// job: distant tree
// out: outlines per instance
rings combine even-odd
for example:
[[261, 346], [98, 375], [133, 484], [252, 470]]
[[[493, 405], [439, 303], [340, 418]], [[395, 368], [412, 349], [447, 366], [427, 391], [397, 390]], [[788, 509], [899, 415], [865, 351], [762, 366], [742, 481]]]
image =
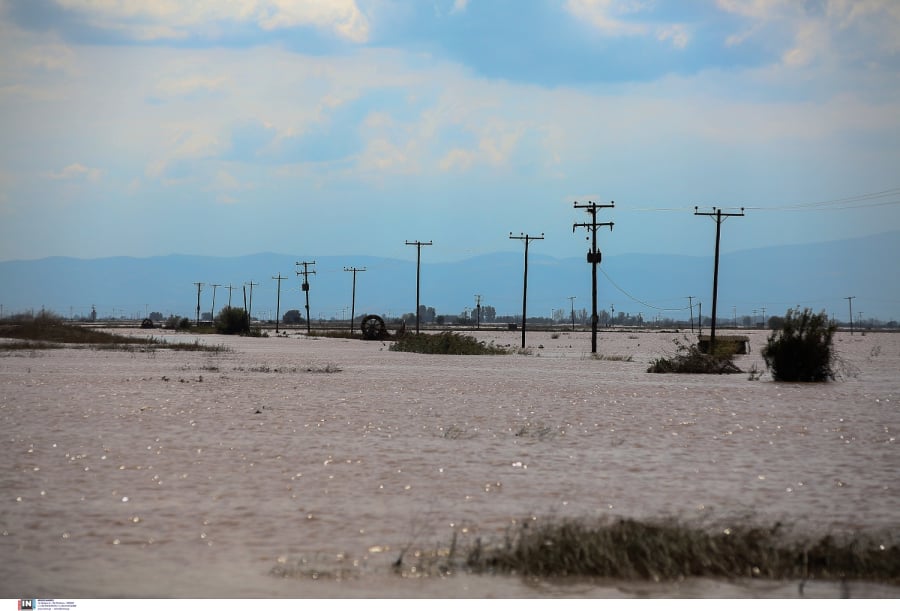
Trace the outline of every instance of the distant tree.
[[783, 328], [785, 320], [784, 317], [778, 316], [770, 316], [767, 322], [767, 328], [771, 330], [778, 330]]
[[304, 320], [299, 310], [295, 309], [286, 311], [281, 319], [284, 324], [301, 324]]
[[159, 312], [154, 311], [154, 312], [149, 313], [148, 318], [156, 323], [160, 322], [164, 320], [164, 316]]
[[249, 320], [246, 311], [242, 308], [226, 306], [220, 312], [216, 318], [215, 322], [217, 331], [224, 334], [241, 334], [249, 332]]

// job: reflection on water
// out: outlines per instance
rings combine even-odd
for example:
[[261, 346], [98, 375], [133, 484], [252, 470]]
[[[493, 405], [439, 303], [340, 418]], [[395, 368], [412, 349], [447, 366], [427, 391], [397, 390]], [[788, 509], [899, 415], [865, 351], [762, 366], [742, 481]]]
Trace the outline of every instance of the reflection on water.
[[[558, 338], [532, 333], [533, 354], [492, 357], [446, 357], [390, 353], [382, 342], [289, 338], [201, 338], [235, 347], [230, 353], [143, 354], [70, 350], [0, 354], [0, 422], [5, 433], [0, 478], [0, 586], [4, 596], [81, 597], [136, 596], [244, 597], [725, 596], [797, 596], [798, 583], [724, 583], [702, 579], [677, 583], [535, 582], [499, 577], [399, 578], [389, 568], [405, 547], [447, 545], [454, 531], [473, 537], [499, 537], [512, 522], [528, 517], [671, 516], [701, 524], [750, 518], [763, 523], [781, 521], [798, 534], [856, 530], [897, 532], [900, 410], [900, 335], [840, 336], [837, 346], [859, 375], [820, 385], [781, 384], [742, 376], [647, 375], [647, 361], [671, 351], [672, 333], [603, 333], [598, 348], [608, 359], [589, 359], [590, 335], [565, 332]], [[807, 584], [807, 596], [898, 596], [898, 588], [858, 584]], [[750, 355], [738, 358], [739, 367], [764, 369], [758, 353], [766, 335], [757, 334]], [[286, 567], [311, 566], [309, 574], [280, 570]], [[496, 343], [510, 343], [509, 335], [496, 333]]]

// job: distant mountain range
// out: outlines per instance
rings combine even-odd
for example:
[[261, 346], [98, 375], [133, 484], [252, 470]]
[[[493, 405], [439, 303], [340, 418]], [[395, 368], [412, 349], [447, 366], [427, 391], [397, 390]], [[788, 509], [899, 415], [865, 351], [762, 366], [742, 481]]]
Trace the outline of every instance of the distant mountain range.
[[[356, 275], [356, 314], [375, 313], [396, 316], [416, 309], [416, 262], [368, 256], [329, 256], [264, 253], [237, 257], [175, 255], [141, 258], [119, 257], [84, 259], [61, 257], [0, 262], [0, 302], [4, 314], [45, 308], [62, 315], [87, 316], [95, 306], [99, 317], [142, 317], [152, 311], [195, 318], [197, 306], [197, 282], [201, 282], [200, 311], [211, 311], [215, 282], [215, 311], [229, 303], [243, 307], [245, 284], [252, 281], [252, 313], [259, 318], [275, 318], [278, 275], [288, 277], [281, 282], [280, 312], [305, 308], [296, 261], [317, 261], [309, 280], [312, 318], [342, 318], [350, 314], [353, 276], [344, 267], [366, 268]], [[861, 238], [807, 245], [770, 247], [723, 254], [720, 259], [718, 317], [783, 314], [790, 306], [809, 307], [847, 321], [851, 295], [854, 318], [896, 320], [900, 317], [900, 231]], [[708, 317], [712, 304], [713, 257], [605, 253], [597, 275], [599, 308], [642, 315], [646, 321], [661, 317], [687, 320], [688, 299]], [[421, 304], [435, 308], [438, 313], [455, 315], [474, 307], [479, 294], [483, 305], [494, 306], [498, 315], [522, 313], [523, 252], [500, 252], [447, 263], [431, 263], [423, 256], [421, 271]], [[554, 258], [531, 252], [529, 258], [527, 315], [549, 317], [554, 309], [569, 312], [573, 296], [575, 309], [591, 309], [591, 267], [584, 258]]]

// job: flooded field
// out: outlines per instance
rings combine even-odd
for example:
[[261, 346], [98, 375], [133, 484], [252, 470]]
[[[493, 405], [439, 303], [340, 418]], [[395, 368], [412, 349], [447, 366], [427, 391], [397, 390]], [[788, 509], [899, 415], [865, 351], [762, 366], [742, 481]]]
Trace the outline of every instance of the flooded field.
[[[781, 522], [793, 534], [900, 533], [900, 334], [837, 334], [835, 346], [843, 361], [841, 378], [828, 384], [783, 384], [745, 373], [725, 376], [647, 374], [650, 360], [673, 353], [682, 334], [628, 331], [600, 333], [597, 358], [591, 358], [589, 332], [528, 333], [529, 353], [498, 356], [434, 356], [389, 352], [387, 343], [309, 337], [291, 332], [281, 337], [251, 338], [178, 334], [177, 339], [227, 346], [223, 352], [125, 352], [78, 349], [4, 351], [0, 343], [0, 532], [0, 596], [10, 598], [199, 597], [203, 598], [310, 597], [798, 597], [798, 582], [692, 579], [680, 582], [532, 581], [514, 577], [458, 575], [447, 577], [400, 576], [390, 568], [404, 549], [445, 547], [453, 537], [498, 539], [511, 524], [535, 518], [672, 517], [696, 525]], [[805, 596], [899, 597], [900, 589], [878, 583], [805, 583]], [[765, 369], [759, 353], [767, 334], [751, 331], [751, 353], [735, 360], [744, 371]], [[478, 339], [517, 347], [518, 332], [484, 332]], [[131, 331], [170, 339], [171, 331]]]

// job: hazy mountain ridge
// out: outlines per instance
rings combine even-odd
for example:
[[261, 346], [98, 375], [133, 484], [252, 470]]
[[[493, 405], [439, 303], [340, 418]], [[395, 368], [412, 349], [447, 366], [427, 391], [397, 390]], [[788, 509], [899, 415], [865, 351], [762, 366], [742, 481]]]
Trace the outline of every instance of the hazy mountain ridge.
[[[232, 284], [232, 304], [243, 306], [243, 285], [253, 280], [253, 314], [275, 317], [277, 276], [282, 275], [281, 311], [304, 308], [296, 261], [313, 260], [310, 299], [312, 317], [341, 317], [350, 312], [353, 276], [344, 267], [366, 268], [356, 279], [356, 313], [371, 312], [396, 315], [415, 310], [416, 261], [367, 256], [303, 256], [269, 253], [232, 257], [181, 255], [82, 259], [62, 257], [0, 262], [0, 300], [4, 313], [46, 308], [64, 315], [88, 315], [93, 304], [100, 316], [142, 316], [149, 310], [195, 317], [197, 305], [196, 281], [203, 283], [200, 299], [201, 312], [212, 309], [212, 281], [220, 285], [216, 290], [216, 311], [228, 303], [228, 283]], [[824, 309], [844, 319], [848, 309], [847, 296], [854, 296], [854, 313], [887, 321], [900, 316], [900, 231], [856, 239], [740, 251], [720, 255], [719, 317], [730, 317], [736, 307], [738, 316], [766, 308], [767, 315], [778, 314], [795, 305]], [[713, 256], [605, 254], [598, 275], [598, 307], [608, 310], [613, 303], [617, 312], [643, 313], [644, 318], [685, 317], [689, 294], [707, 316], [711, 311]], [[475, 295], [482, 295], [482, 304], [495, 306], [498, 314], [520, 314], [522, 306], [523, 252], [494, 252], [455, 262], [431, 263], [423, 256], [421, 271], [421, 303], [449, 315], [475, 306]], [[559, 258], [529, 253], [528, 316], [549, 316], [552, 309], [570, 309], [569, 296], [575, 296], [575, 309], [590, 308], [590, 266], [583, 257]]]

